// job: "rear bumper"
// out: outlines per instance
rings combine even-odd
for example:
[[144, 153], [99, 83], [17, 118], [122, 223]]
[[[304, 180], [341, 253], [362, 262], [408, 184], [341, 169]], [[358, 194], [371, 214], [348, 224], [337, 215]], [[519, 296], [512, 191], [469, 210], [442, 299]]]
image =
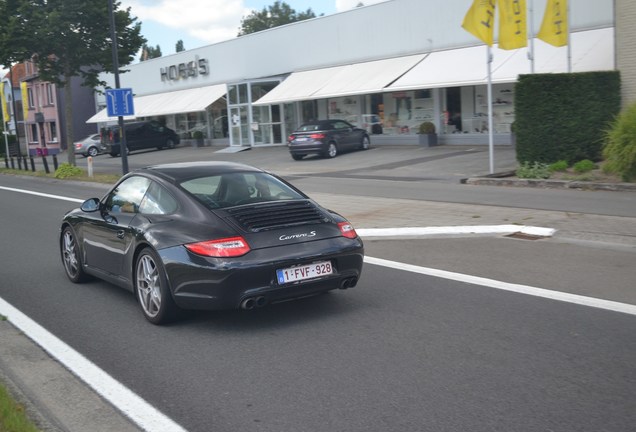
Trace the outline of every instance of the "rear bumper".
[[[200, 257], [189, 252], [183, 247], [179, 246], [159, 251], [165, 266], [169, 283], [176, 303], [180, 308], [211, 310], [239, 308], [243, 300], [251, 298], [260, 298], [265, 303], [273, 303], [355, 285], [361, 274], [363, 262], [364, 251], [361, 239], [332, 238], [309, 243], [312, 253], [308, 255], [306, 249], [286, 246], [282, 247], [254, 250], [242, 257], [233, 259], [220, 259]], [[279, 285], [275, 270], [325, 260], [331, 261], [335, 271], [332, 275], [294, 283]]]
[[317, 154], [321, 154], [327, 151], [327, 144], [322, 142], [313, 142], [306, 144], [292, 144], [288, 147], [291, 154], [296, 155]]

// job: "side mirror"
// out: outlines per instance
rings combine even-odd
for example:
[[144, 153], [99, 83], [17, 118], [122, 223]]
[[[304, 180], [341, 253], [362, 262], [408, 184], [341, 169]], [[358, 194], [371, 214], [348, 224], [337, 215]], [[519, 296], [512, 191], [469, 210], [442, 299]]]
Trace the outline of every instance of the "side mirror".
[[85, 212], [94, 212], [100, 209], [100, 200], [97, 198], [92, 198], [85, 201], [81, 204], [80, 209]]

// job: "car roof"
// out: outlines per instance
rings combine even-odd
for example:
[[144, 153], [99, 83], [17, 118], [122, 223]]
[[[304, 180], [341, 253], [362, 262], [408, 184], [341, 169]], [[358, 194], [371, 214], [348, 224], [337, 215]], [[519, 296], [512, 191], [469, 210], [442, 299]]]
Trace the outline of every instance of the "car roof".
[[202, 177], [225, 174], [235, 172], [264, 172], [260, 169], [252, 166], [232, 162], [214, 161], [204, 161], [202, 162], [189, 162], [162, 164], [145, 167], [135, 171], [136, 173], [146, 172], [156, 175], [174, 183], [180, 183], [187, 180]]

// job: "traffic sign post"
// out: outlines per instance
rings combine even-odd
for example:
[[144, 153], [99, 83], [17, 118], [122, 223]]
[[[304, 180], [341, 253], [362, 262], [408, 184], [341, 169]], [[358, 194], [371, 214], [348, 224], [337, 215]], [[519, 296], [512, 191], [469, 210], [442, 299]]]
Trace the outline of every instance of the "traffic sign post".
[[135, 112], [134, 111], [133, 92], [131, 88], [106, 89], [107, 116], [112, 117], [117, 117], [120, 131], [120, 155], [122, 158], [122, 169], [124, 175], [128, 172], [127, 147], [123, 118], [125, 116], [134, 116]]
[[117, 88], [115, 89], [107, 89], [106, 93], [107, 113], [109, 117], [128, 116], [134, 116], [133, 92], [131, 88]]

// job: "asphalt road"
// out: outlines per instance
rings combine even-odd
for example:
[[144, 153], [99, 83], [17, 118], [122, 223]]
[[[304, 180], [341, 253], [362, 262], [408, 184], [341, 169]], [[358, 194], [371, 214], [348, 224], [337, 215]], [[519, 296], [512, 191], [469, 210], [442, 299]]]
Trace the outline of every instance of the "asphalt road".
[[[147, 324], [131, 294], [99, 280], [81, 285], [70, 284], [63, 273], [57, 246], [58, 221], [72, 203], [0, 190], [2, 232], [0, 296], [49, 330], [189, 431], [550, 431], [628, 431], [636, 424], [636, 320], [634, 316], [519, 294], [367, 264], [360, 284], [354, 289], [267, 307], [250, 313], [238, 311], [189, 313], [182, 321], [164, 328]], [[532, 242], [498, 238], [368, 241], [367, 255], [625, 302], [634, 304], [634, 252], [597, 248], [584, 248], [547, 241]], [[100, 187], [48, 182], [39, 185], [47, 192], [76, 197], [99, 195]], [[14, 186], [15, 178], [0, 177], [0, 185]]]

